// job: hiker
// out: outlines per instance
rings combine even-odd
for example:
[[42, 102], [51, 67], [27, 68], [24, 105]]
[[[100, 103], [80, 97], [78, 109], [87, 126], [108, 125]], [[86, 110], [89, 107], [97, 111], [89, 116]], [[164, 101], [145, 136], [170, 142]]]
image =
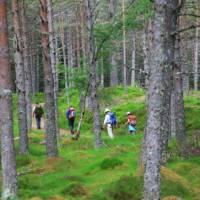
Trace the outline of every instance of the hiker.
[[74, 129], [75, 115], [75, 111], [73, 107], [71, 106], [70, 106], [66, 113], [66, 117], [67, 117], [70, 130], [72, 137], [74, 134]]
[[107, 131], [110, 138], [113, 139], [114, 137], [112, 129], [115, 124], [116, 126], [117, 121], [116, 120], [115, 114], [113, 112], [112, 113], [110, 109], [106, 108], [104, 114], [105, 112], [104, 125], [105, 126], [107, 126]]
[[131, 113], [132, 112], [127, 112], [127, 117], [128, 115], [126, 124], [128, 124], [129, 135], [130, 134], [134, 134], [136, 131], [136, 125], [137, 123], [136, 116]]
[[44, 113], [43, 108], [42, 109], [41, 104], [40, 106], [38, 102], [37, 102], [33, 112], [33, 117], [35, 117], [36, 121], [37, 129], [41, 129], [41, 119]]

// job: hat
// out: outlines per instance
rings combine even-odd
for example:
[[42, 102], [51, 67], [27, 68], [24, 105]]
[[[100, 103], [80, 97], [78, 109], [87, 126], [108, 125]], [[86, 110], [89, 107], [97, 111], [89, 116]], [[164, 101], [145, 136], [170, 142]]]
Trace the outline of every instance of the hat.
[[108, 108], [106, 108], [104, 112], [105, 113], [110, 112], [110, 109]]
[[131, 115], [131, 112], [127, 112], [127, 115]]
[[69, 110], [74, 110], [74, 108], [72, 107], [70, 107]]

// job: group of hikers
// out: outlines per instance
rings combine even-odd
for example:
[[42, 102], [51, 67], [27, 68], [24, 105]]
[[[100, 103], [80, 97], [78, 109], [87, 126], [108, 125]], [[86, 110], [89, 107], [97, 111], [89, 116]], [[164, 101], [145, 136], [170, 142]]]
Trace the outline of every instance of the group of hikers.
[[[117, 124], [117, 121], [115, 113], [113, 112], [108, 108], [106, 108], [104, 112], [105, 115], [103, 125], [104, 129], [106, 126], [108, 135], [112, 140], [114, 138], [113, 129]], [[67, 118], [70, 131], [70, 132], [73, 137], [75, 133], [74, 128], [76, 113], [74, 108], [72, 107], [74, 106], [70, 106], [66, 112], [66, 118]], [[136, 126], [137, 122], [136, 116], [130, 112], [127, 112], [127, 120], [125, 124], [126, 126], [127, 124], [128, 128], [129, 134], [135, 134], [136, 130]], [[36, 105], [33, 111], [33, 117], [35, 117], [36, 121], [37, 129], [41, 129], [41, 119], [44, 113], [42, 106], [38, 103], [36, 103]]]
[[[106, 125], [107, 129], [108, 135], [112, 140], [114, 137], [113, 132], [113, 128], [117, 125], [117, 121], [116, 118], [115, 113], [110, 110], [111, 109], [106, 108], [104, 112], [105, 114], [104, 122], [103, 124], [104, 128]], [[127, 112], [127, 120], [125, 124], [128, 126], [129, 135], [130, 134], [132, 135], [135, 134], [136, 130], [136, 126], [137, 122], [136, 116], [131, 113], [132, 112]]]
[[[115, 113], [113, 112], [108, 108], [106, 108], [104, 112], [105, 116], [104, 118], [103, 127], [107, 127], [108, 136], [112, 139], [114, 138], [113, 132], [113, 128], [117, 125], [117, 121]], [[125, 124], [129, 127], [128, 128], [129, 134], [134, 134], [136, 131], [136, 127], [137, 121], [136, 116], [131, 113], [132, 112], [127, 112], [127, 120]], [[73, 136], [75, 132], [74, 131], [75, 116], [75, 108], [74, 110], [73, 106], [70, 106], [66, 113], [66, 118], [68, 119], [68, 123], [70, 131], [72, 135]]]

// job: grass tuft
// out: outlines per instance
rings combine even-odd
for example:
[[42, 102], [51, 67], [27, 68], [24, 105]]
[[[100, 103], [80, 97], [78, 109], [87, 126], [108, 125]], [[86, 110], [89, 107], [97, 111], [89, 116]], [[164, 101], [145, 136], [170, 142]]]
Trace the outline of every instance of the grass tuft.
[[123, 161], [116, 158], [107, 158], [103, 160], [100, 164], [100, 168], [104, 170], [108, 169], [112, 169], [115, 168], [115, 167], [123, 164]]
[[83, 196], [87, 195], [87, 192], [84, 186], [80, 183], [73, 182], [75, 183], [72, 183], [68, 185], [64, 188], [62, 192], [63, 194], [69, 196], [67, 195], [75, 197], [81, 196]]

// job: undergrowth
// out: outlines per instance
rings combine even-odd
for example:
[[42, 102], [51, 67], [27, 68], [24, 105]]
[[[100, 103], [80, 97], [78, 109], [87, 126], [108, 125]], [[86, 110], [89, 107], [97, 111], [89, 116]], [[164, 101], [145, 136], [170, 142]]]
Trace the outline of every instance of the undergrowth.
[[[107, 88], [99, 91], [99, 96], [101, 104], [101, 123], [103, 122], [104, 110], [107, 106], [116, 113], [118, 123], [118, 127], [114, 129], [115, 138], [111, 141], [108, 137], [106, 130], [102, 130], [102, 135], [105, 145], [102, 149], [94, 149], [94, 136], [92, 126], [92, 113], [88, 110], [86, 111], [79, 141], [73, 141], [67, 131], [59, 141], [59, 146], [60, 158], [55, 158], [47, 159], [45, 153], [45, 145], [41, 142], [45, 140], [44, 130], [39, 131], [35, 130], [29, 134], [30, 148], [30, 152], [28, 156], [23, 156], [17, 155], [17, 168], [19, 175], [19, 200], [25, 200], [29, 199], [36, 200], [132, 200], [141, 200], [143, 196], [143, 171], [138, 173], [138, 165], [142, 140], [146, 117], [146, 109], [144, 99], [144, 91], [138, 88], [128, 88], [128, 94], [124, 91], [123, 87]], [[181, 157], [177, 148], [176, 143], [173, 139], [169, 146], [169, 151], [170, 155], [166, 167], [162, 169], [162, 200], [174, 199], [193, 200], [199, 200], [200, 194], [199, 183], [200, 185], [200, 158], [196, 156]], [[187, 133], [192, 137], [200, 128], [200, 113], [199, 92], [185, 97], [186, 117], [186, 123]], [[61, 92], [58, 99], [59, 111], [59, 127], [65, 130], [68, 130], [65, 114], [67, 107], [65, 94]], [[128, 135], [127, 127], [125, 124], [128, 110], [132, 112], [137, 116], [137, 135]], [[78, 92], [74, 90], [70, 92], [71, 103], [75, 108], [77, 112], [77, 122], [79, 117], [79, 107]], [[18, 135], [17, 131], [16, 108], [17, 97], [13, 96], [14, 108], [15, 136]], [[44, 95], [38, 94], [33, 100], [33, 102], [39, 101], [44, 103]], [[19, 146], [16, 139], [16, 149]]]

